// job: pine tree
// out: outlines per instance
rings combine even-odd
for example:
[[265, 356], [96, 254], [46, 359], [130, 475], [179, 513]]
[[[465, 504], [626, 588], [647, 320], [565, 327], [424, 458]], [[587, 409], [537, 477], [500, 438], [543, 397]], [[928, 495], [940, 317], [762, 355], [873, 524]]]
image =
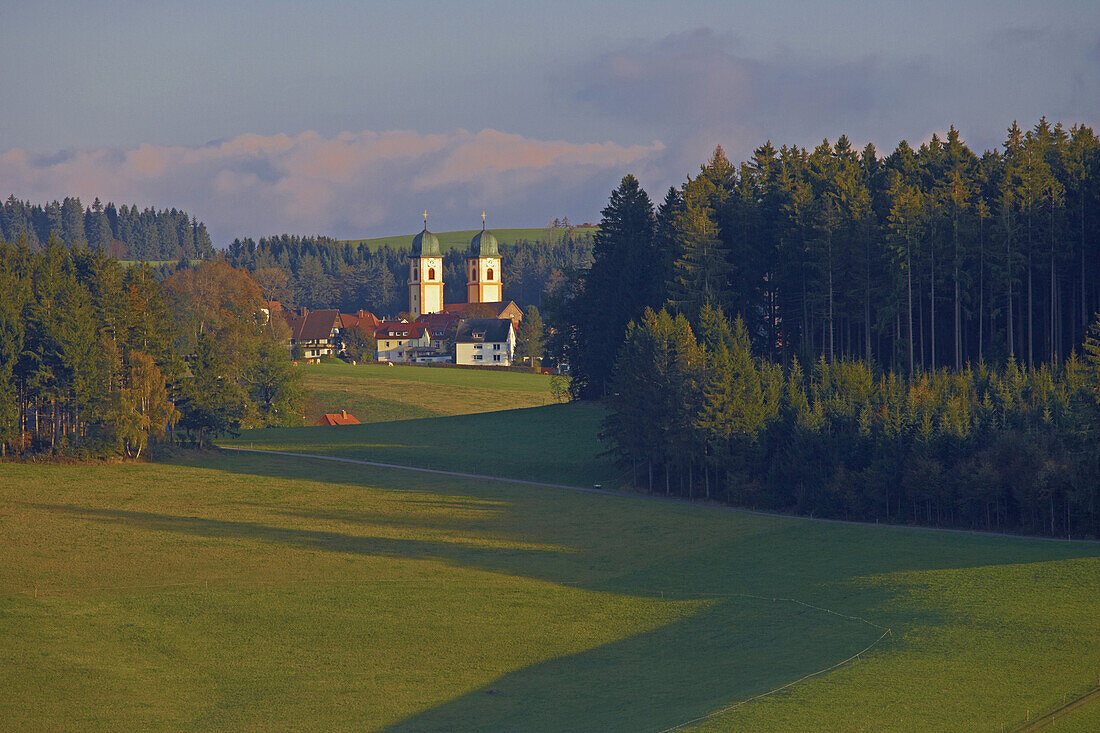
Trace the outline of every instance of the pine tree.
[[611, 194], [608, 205], [603, 209], [599, 231], [593, 241], [593, 262], [584, 279], [583, 292], [574, 305], [576, 313], [574, 317], [576, 350], [571, 356], [572, 376], [579, 394], [587, 398], [596, 398], [604, 394], [627, 323], [640, 317], [647, 305], [652, 304], [659, 291], [659, 284], [656, 280], [657, 260], [654, 238], [656, 219], [650, 199], [633, 176], [626, 176]]
[[113, 239], [112, 231], [102, 203], [98, 197], [96, 197], [91, 208], [87, 212], [85, 218], [85, 229], [89, 247], [93, 249], [101, 249], [106, 250]]
[[87, 246], [88, 242], [86, 237], [84, 225], [84, 209], [79, 199], [67, 197], [63, 201], [61, 207], [61, 220], [63, 232], [62, 240], [70, 247], [79, 248]]
[[727, 295], [726, 280], [729, 268], [727, 251], [721, 242], [711, 203], [718, 193], [711, 177], [700, 176], [685, 183], [683, 191], [683, 209], [673, 223], [674, 238], [679, 243], [679, 254], [674, 263], [673, 278], [668, 287], [669, 303], [678, 311], [694, 318], [705, 303], [722, 303]]

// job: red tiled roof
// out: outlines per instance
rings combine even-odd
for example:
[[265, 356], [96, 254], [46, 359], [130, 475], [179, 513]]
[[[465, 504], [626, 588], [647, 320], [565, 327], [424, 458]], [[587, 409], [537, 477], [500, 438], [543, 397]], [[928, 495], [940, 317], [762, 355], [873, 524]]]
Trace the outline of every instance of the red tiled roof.
[[444, 311], [444, 312], [422, 314], [413, 322], [418, 323], [424, 323], [433, 326], [453, 323], [461, 318], [457, 313]]
[[345, 410], [343, 410], [339, 413], [326, 413], [319, 418], [315, 424], [321, 426], [332, 426], [355, 425], [361, 424], [359, 420]]
[[354, 327], [359, 327], [368, 333], [373, 334], [381, 322], [374, 314], [360, 309], [356, 314], [340, 314], [340, 320], [342, 328], [348, 329]]
[[464, 317], [472, 311], [484, 310], [485, 312], [492, 311], [494, 315], [501, 317], [508, 317], [517, 322], [522, 319], [522, 312], [513, 301], [504, 302], [498, 301], [485, 303], [462, 303], [444, 304], [443, 311], [449, 314], [457, 314]]
[[298, 318], [293, 334], [294, 338], [299, 341], [328, 340], [331, 336], [332, 330], [339, 326], [339, 310], [318, 310], [308, 312]]
[[379, 324], [376, 330], [375, 338], [418, 338], [422, 336], [427, 326], [423, 324], [400, 322], [384, 322]]

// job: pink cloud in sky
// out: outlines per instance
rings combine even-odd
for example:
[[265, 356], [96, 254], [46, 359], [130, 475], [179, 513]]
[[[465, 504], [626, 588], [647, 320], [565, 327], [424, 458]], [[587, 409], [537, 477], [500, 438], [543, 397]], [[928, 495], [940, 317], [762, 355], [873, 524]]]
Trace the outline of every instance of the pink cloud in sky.
[[425, 208], [433, 213], [433, 229], [474, 228], [482, 208], [490, 208], [497, 226], [540, 225], [553, 216], [591, 217], [605, 204], [607, 193], [624, 174], [648, 167], [664, 152], [663, 144], [624, 146], [614, 143], [579, 143], [534, 139], [489, 129], [474, 133], [460, 129], [440, 134], [422, 134], [410, 131], [364, 131], [325, 136], [314, 132], [268, 135], [246, 134], [196, 147], [142, 144], [132, 149], [98, 148], [37, 157], [19, 149], [0, 152], [0, 195], [42, 202], [77, 194], [88, 204], [97, 196], [104, 201], [185, 209], [205, 221], [219, 244], [236, 237], [289, 232], [357, 236], [404, 232], [418, 225], [417, 213]]

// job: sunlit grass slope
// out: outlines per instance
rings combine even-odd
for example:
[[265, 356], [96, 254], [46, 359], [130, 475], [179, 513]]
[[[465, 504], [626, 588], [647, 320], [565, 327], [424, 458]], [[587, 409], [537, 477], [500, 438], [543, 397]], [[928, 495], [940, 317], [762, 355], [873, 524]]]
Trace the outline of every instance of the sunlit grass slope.
[[[499, 244], [510, 245], [522, 240], [530, 242], [546, 241], [548, 237], [560, 242], [567, 229], [537, 228], [520, 228], [490, 229]], [[344, 242], [366, 247], [373, 250], [386, 246], [396, 249], [409, 249], [417, 232], [413, 232], [409, 234], [366, 239], [340, 240]], [[444, 232], [433, 232], [439, 240], [441, 249], [445, 251], [456, 249], [464, 250], [469, 247], [471, 239], [480, 229]], [[579, 234], [594, 234], [598, 227], [577, 227], [575, 231]]]
[[1100, 547], [927, 531], [853, 526], [742, 514], [647, 500], [257, 454], [195, 454], [168, 465], [74, 466], [0, 465], [0, 720], [12, 729], [270, 728], [432, 730], [658, 731], [763, 693], [836, 663], [871, 644], [887, 626], [892, 633], [857, 661], [706, 721], [710, 730], [996, 730], [1094, 680], [1100, 661], [1095, 592], [1100, 585]]
[[321, 414], [345, 409], [364, 423], [483, 412], [545, 405], [553, 401], [549, 388], [550, 377], [536, 373], [427, 367], [419, 366], [349, 365], [341, 361], [317, 365], [299, 365], [306, 391], [305, 410], [306, 423], [312, 425]]

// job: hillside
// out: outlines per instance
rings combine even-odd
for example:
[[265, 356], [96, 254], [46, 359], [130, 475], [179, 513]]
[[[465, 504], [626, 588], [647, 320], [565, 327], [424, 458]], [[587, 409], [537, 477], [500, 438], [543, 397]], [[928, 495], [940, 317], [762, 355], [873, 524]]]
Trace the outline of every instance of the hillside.
[[300, 364], [303, 386], [306, 390], [305, 415], [307, 425], [312, 425], [322, 413], [347, 410], [364, 424], [418, 418], [449, 416], [546, 405], [554, 401], [549, 389], [550, 378], [541, 374], [507, 371], [494, 371], [416, 366], [350, 365], [340, 361], [316, 365]]
[[[225, 444], [520, 479], [496, 480], [257, 452], [185, 452], [161, 464], [0, 465], [0, 531], [6, 558], [0, 569], [0, 717], [14, 728], [271, 728], [293, 720], [302, 727], [402, 731], [591, 730], [621, 731], [708, 730], [995, 730], [1025, 722], [1095, 686], [1100, 660], [1100, 632], [1095, 623], [1095, 590], [1100, 584], [1100, 545], [769, 516], [622, 493], [594, 493], [522, 482], [614, 487], [621, 482], [595, 437], [605, 411], [595, 403], [539, 404], [547, 378], [535, 374], [444, 369], [323, 365], [305, 370], [316, 404], [332, 410], [356, 400], [368, 424], [345, 428], [277, 428], [249, 431]], [[1094, 704], [1073, 712], [1058, 729], [1087, 729], [1098, 713]]]
[[[1095, 624], [1095, 589], [1100, 582], [1100, 546], [779, 518], [619, 496], [270, 455], [185, 454], [169, 464], [70, 466], [0, 465], [0, 536], [5, 537], [5, 562], [1, 568], [0, 716], [14, 728], [268, 728], [292, 719], [303, 727], [384, 730], [559, 730], [658, 731], [693, 720], [708, 730], [996, 730], [1034, 716], [1093, 684], [1100, 661], [1100, 633]], [[301, 450], [321, 450], [334, 439], [348, 451], [389, 450], [394, 458], [435, 460], [505, 475], [541, 453], [545, 461], [530, 472], [582, 484], [593, 480], [593, 423], [584, 404], [503, 412], [494, 433], [489, 414], [374, 424], [355, 430], [317, 428], [275, 432]]]
[[[527, 228], [508, 228], [504, 229], [490, 229], [501, 245], [511, 245], [523, 239], [529, 242], [546, 241], [549, 237], [558, 242], [569, 229]], [[409, 249], [416, 232], [411, 234], [365, 239], [341, 240], [341, 243], [348, 243], [366, 247], [373, 250], [386, 246], [396, 249]], [[467, 248], [471, 239], [479, 230], [474, 229], [445, 232], [432, 232], [438, 237], [442, 251]], [[576, 227], [575, 232], [579, 235], [596, 233], [597, 227]]]

